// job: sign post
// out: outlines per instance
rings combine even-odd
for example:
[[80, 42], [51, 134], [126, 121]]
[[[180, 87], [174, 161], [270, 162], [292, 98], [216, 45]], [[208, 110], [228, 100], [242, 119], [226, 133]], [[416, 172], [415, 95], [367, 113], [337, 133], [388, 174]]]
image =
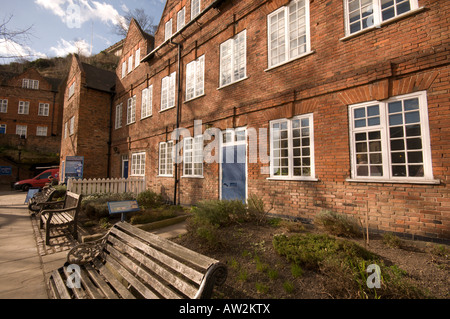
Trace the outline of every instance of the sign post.
[[123, 216], [122, 217], [121, 221], [125, 221], [126, 212], [127, 213], [140, 211], [139, 205], [138, 204], [136, 200], [132, 200], [130, 201], [109, 202], [108, 203], [108, 207], [110, 215], [116, 214], [120, 214]]

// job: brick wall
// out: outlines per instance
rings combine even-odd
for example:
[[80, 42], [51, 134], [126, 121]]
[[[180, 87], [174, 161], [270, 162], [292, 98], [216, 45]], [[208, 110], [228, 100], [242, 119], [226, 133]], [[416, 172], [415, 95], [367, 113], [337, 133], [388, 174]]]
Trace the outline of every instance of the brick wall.
[[[161, 79], [175, 71], [182, 77], [178, 100], [181, 110], [180, 126], [192, 130], [194, 119], [200, 119], [206, 124], [223, 129], [232, 127], [269, 128], [269, 121], [313, 112], [314, 118], [316, 181], [276, 181], [267, 179], [268, 175], [261, 174], [261, 168], [268, 164], [248, 164], [248, 192], [262, 196], [269, 207], [273, 205], [272, 213], [311, 222], [320, 210], [329, 209], [363, 218], [368, 214], [369, 226], [373, 231], [393, 231], [409, 236], [443, 239], [450, 238], [449, 216], [450, 204], [448, 187], [450, 156], [449, 121], [450, 117], [449, 80], [449, 24], [445, 17], [450, 11], [450, 3], [435, 0], [419, 1], [419, 6], [425, 8], [403, 18], [356, 36], [345, 38], [343, 1], [310, 1], [311, 47], [313, 53], [269, 70], [267, 52], [267, 15], [289, 1], [253, 1], [227, 1], [217, 10], [211, 10], [172, 40], [182, 44], [180, 73], [177, 63], [177, 45], [164, 43], [164, 24], [172, 17], [174, 31], [179, 2], [169, 1], [155, 37], [155, 46], [160, 46], [157, 53], [119, 83], [118, 96], [114, 104], [123, 103], [123, 128], [113, 131], [112, 147], [117, 150], [111, 159], [111, 174], [120, 174], [121, 155], [130, 155], [138, 151], [147, 151], [146, 174], [149, 188], [173, 198], [174, 178], [158, 177], [158, 143], [168, 140], [176, 124], [176, 107], [161, 112]], [[348, 105], [380, 99], [426, 90], [431, 144], [433, 175], [439, 184], [352, 182], [348, 180], [351, 176]], [[247, 79], [219, 89], [219, 76], [220, 44], [245, 29], [247, 35]], [[219, 164], [205, 164], [203, 179], [180, 178], [178, 195], [180, 203], [191, 204], [201, 199], [219, 198]], [[185, 101], [185, 76], [186, 64], [205, 54], [205, 95], [190, 101]], [[153, 85], [153, 116], [140, 121], [141, 91], [149, 85]], [[126, 100], [135, 94], [137, 98], [136, 123], [126, 126]], [[185, 22], [189, 21], [190, 9], [187, 1]], [[202, 1], [202, 9], [211, 3]]]

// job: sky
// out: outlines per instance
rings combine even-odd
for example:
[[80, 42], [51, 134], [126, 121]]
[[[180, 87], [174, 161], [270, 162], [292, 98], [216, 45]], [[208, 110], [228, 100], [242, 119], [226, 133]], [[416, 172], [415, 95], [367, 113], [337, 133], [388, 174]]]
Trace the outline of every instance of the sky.
[[113, 32], [114, 26], [123, 21], [123, 15], [135, 9], [142, 9], [153, 18], [153, 23], [158, 25], [165, 5], [165, 0], [28, 0], [0, 0], [0, 26], [6, 23], [6, 28], [11, 31], [30, 29], [26, 37], [19, 37], [18, 41], [10, 41], [0, 37], [0, 64], [6, 64], [14, 61], [17, 55], [31, 61], [40, 58], [64, 57], [71, 53], [79, 53], [84, 55], [97, 54], [123, 38]]

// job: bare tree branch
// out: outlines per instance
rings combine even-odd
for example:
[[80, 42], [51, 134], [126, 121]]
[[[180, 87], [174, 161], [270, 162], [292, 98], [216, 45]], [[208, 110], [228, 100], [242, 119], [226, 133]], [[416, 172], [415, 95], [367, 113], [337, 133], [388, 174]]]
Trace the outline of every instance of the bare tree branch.
[[[3, 44], [6, 48], [9, 54], [5, 55], [0, 54], [0, 58], [5, 59], [12, 59], [28, 57], [33, 56], [18, 52], [19, 50], [15, 46], [23, 47], [29, 39], [33, 25], [27, 28], [23, 29], [9, 29], [8, 25], [11, 21], [14, 15], [8, 15], [0, 24], [0, 44]], [[14, 51], [16, 52], [9, 52]]]
[[127, 36], [128, 30], [129, 25], [132, 19], [136, 20], [144, 32], [152, 35], [156, 32], [157, 26], [153, 24], [153, 17], [152, 17], [145, 13], [145, 10], [141, 8], [141, 9], [138, 8], [128, 12], [122, 17], [124, 21], [119, 19], [117, 24], [114, 27], [113, 32], [118, 35], [125, 37]]

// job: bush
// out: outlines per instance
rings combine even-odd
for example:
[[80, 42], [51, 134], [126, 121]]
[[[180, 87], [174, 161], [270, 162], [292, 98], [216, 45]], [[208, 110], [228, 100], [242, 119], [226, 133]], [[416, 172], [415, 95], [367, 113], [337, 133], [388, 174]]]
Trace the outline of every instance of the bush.
[[178, 206], [164, 206], [157, 209], [147, 209], [141, 212], [139, 212], [131, 216], [130, 220], [131, 224], [145, 224], [163, 220], [179, 216], [177, 213], [183, 209]]
[[247, 214], [246, 209], [246, 205], [242, 201], [236, 200], [206, 200], [198, 203], [197, 206], [192, 208], [192, 211], [194, 215], [194, 218], [211, 223], [212, 225], [216, 225], [220, 227], [242, 222], [245, 221]]
[[156, 208], [162, 206], [164, 203], [163, 198], [161, 195], [154, 192], [150, 190], [148, 190], [141, 193], [137, 196], [137, 200], [140, 207], [147, 208]]
[[83, 198], [81, 206], [82, 211], [86, 216], [87, 218], [99, 220], [103, 218], [109, 217], [109, 212], [107, 203], [110, 202], [132, 200], [136, 200], [135, 195], [131, 193], [120, 193], [116, 194], [107, 193], [103, 194], [95, 194], [89, 195]]
[[347, 237], [361, 237], [362, 233], [357, 221], [353, 218], [345, 215], [340, 214], [330, 211], [323, 211], [316, 216], [316, 221], [324, 227], [326, 231], [333, 235]]

